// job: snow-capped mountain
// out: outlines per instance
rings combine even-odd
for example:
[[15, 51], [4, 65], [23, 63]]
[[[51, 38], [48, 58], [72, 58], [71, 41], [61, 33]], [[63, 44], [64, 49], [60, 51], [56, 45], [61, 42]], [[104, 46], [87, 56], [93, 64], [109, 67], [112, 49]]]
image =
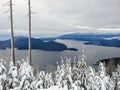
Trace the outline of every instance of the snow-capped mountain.
[[116, 37], [104, 38], [106, 40], [114, 40], [112, 39], [120, 40], [120, 36]]

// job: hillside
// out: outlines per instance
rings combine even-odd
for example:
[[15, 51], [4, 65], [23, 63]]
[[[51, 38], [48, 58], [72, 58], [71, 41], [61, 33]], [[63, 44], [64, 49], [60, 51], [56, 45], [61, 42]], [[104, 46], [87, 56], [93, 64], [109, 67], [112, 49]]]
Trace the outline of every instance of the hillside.
[[97, 45], [101, 46], [116, 47], [120, 47], [120, 34], [89, 34], [91, 33], [86, 34], [82, 34], [76, 33], [77, 34], [72, 33], [74, 34], [68, 34], [60, 36], [59, 39], [67, 39], [74, 40], [83, 41], [87, 41], [83, 44], [90, 45]]
[[[40, 39], [33, 38], [31, 39], [32, 41], [32, 49], [36, 49], [48, 51], [59, 51], [68, 50], [72, 50], [76, 51], [78, 49], [72, 48], [67, 48], [67, 46], [61, 43], [56, 42], [52, 41], [50, 41], [46, 42]], [[28, 48], [28, 38], [23, 36], [18, 36], [20, 37], [15, 37], [15, 48], [17, 48], [19, 50], [27, 50]], [[10, 38], [9, 40], [0, 41], [0, 49], [6, 49], [11, 47], [11, 43], [10, 40], [11, 42]]]

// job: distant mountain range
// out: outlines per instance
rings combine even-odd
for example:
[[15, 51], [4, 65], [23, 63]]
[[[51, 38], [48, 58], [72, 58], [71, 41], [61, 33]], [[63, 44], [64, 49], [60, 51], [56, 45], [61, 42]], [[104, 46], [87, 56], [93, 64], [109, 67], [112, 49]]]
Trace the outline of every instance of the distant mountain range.
[[[48, 41], [46, 42], [40, 39], [33, 38], [31, 39], [32, 43], [32, 49], [38, 49], [48, 51], [57, 51], [70, 50], [77, 51], [77, 49], [73, 48], [67, 48], [67, 46], [61, 43], [60, 43], [53, 41]], [[19, 50], [27, 50], [28, 48], [28, 38], [23, 36], [22, 36], [15, 37], [15, 41], [14, 39], [15, 43], [15, 48], [17, 48]], [[10, 40], [11, 42], [10, 38], [9, 40], [0, 41], [0, 49], [4, 49], [11, 48], [11, 44]]]
[[[88, 33], [84, 34], [76, 33], [70, 33], [72, 34], [68, 34], [62, 35], [58, 37], [41, 38], [35, 39], [37, 38], [32, 38], [32, 49], [39, 49], [49, 51], [59, 51], [68, 50], [72, 50], [76, 51], [78, 49], [72, 48], [67, 48], [67, 46], [61, 43], [55, 42], [56, 39], [63, 39], [72, 40], [85, 41], [85, 43], [83, 44], [88, 45], [97, 45], [101, 46], [116, 47], [120, 47], [120, 33], [116, 34], [96, 34]], [[20, 49], [18, 50], [24, 49], [28, 49], [28, 38], [23, 36], [18, 36], [20, 37], [15, 37], [15, 48]], [[0, 41], [0, 49], [3, 49], [10, 48], [10, 39], [2, 41]]]
[[120, 34], [92, 34], [88, 33], [90, 34], [86, 34], [72, 33], [74, 34], [70, 34], [64, 35], [59, 37], [59, 39], [68, 39], [72, 40], [85, 41], [85, 43], [83, 44], [90, 45], [98, 45], [102, 46], [115, 47], [120, 47]]
[[[68, 34], [60, 36], [59, 39], [70, 39], [74, 40], [87, 41], [94, 41], [101, 40], [105, 40], [105, 38], [119, 37], [120, 37], [120, 34], [93, 34], [89, 33], [85, 34], [75, 33], [71, 34]], [[119, 38], [114, 38], [117, 39]]]
[[95, 34], [89, 33], [83, 34], [77, 33], [73, 33], [71, 34], [66, 34], [58, 37], [50, 38], [42, 38], [42, 40], [48, 40], [49, 41], [57, 39], [63, 39], [72, 40], [85, 41], [85, 43], [83, 44], [88, 45], [97, 45], [101, 46], [116, 47], [120, 47], [120, 33], [116, 34]]

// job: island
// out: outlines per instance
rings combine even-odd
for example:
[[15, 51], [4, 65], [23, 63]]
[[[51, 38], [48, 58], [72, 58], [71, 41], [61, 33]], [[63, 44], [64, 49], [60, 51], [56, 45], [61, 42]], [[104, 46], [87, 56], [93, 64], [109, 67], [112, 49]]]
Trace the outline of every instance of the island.
[[[61, 43], [53, 41], [44, 41], [38, 38], [39, 39], [35, 38], [31, 38], [32, 43], [31, 44], [32, 47], [30, 48], [34, 49], [48, 51], [61, 51], [68, 50], [77, 51], [77, 49], [73, 48], [69, 48], [65, 45]], [[19, 37], [15, 37], [14, 41], [15, 45], [15, 48], [18, 50], [28, 50], [28, 38], [23, 36], [17, 36]], [[0, 49], [4, 49], [11, 48], [11, 41], [9, 38], [8, 40], [0, 41]]]

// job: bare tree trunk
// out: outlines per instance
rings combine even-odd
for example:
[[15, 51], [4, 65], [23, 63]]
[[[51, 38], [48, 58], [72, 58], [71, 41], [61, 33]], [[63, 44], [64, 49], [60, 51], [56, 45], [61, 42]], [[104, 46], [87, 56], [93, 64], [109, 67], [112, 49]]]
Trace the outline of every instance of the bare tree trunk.
[[32, 54], [31, 49], [31, 4], [30, 0], [28, 0], [28, 4], [29, 16], [29, 57], [30, 65], [32, 65], [32, 57], [31, 52]]
[[11, 33], [11, 54], [14, 65], [15, 65], [15, 56], [14, 43], [14, 38], [13, 25], [13, 19], [12, 6], [12, 0], [10, 0], [10, 21]]

